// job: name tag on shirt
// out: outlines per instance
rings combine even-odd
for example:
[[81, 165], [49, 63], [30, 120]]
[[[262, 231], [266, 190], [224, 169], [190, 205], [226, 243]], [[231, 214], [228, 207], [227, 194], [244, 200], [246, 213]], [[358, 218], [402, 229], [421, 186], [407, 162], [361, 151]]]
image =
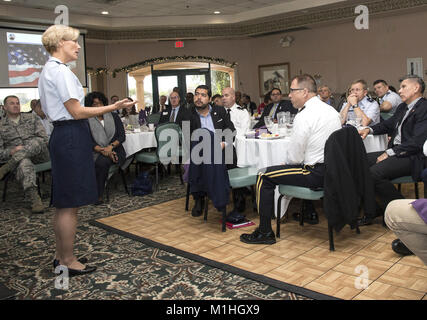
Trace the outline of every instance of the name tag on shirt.
[[168, 115], [168, 112], [163, 112], [163, 115]]

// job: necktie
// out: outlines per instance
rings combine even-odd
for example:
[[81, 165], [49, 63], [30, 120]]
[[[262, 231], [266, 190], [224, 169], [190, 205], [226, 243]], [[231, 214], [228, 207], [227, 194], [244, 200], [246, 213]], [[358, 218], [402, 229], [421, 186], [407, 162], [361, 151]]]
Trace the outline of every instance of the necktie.
[[175, 108], [173, 108], [172, 111], [169, 121], [170, 122], [174, 122], [175, 120]]
[[275, 106], [274, 104], [270, 112], [269, 117], [272, 118], [274, 117], [276, 109], [278, 105], [279, 104], [275, 104]]
[[227, 108], [227, 114], [230, 119], [231, 119], [230, 116], [231, 108]]

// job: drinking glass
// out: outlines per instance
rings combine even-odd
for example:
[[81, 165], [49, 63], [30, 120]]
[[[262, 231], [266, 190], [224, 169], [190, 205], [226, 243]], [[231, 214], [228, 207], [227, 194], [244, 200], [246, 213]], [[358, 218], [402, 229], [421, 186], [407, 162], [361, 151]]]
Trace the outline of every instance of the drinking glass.
[[265, 124], [269, 132], [271, 133], [273, 128], [274, 122], [272, 118], [268, 116], [265, 116], [264, 119]]

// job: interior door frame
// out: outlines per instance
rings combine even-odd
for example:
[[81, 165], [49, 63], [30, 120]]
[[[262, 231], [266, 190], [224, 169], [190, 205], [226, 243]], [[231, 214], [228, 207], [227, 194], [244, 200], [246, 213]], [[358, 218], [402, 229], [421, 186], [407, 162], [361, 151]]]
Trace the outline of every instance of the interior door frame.
[[186, 75], [205, 75], [206, 79], [206, 83], [211, 89], [211, 65], [209, 62], [208, 68], [194, 69], [183, 69], [161, 70], [154, 70], [153, 65], [151, 67], [152, 80], [153, 96], [153, 105], [158, 105], [159, 101], [159, 94], [158, 77], [165, 76], [178, 76], [178, 86], [181, 90], [180, 94], [181, 102], [185, 101], [185, 97], [187, 92], [186, 79]]

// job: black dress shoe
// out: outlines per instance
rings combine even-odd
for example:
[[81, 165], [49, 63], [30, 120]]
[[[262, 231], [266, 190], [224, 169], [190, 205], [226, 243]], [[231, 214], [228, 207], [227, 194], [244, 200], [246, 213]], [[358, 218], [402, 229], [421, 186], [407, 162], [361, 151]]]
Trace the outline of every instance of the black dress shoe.
[[275, 235], [273, 231], [271, 231], [267, 233], [261, 233], [258, 228], [251, 234], [243, 234], [240, 236], [240, 240], [245, 243], [250, 244], [272, 244], [276, 243], [276, 240]]
[[[303, 222], [305, 222], [314, 225], [319, 223], [319, 220], [317, 212], [312, 212], [310, 213], [304, 213], [304, 217]], [[300, 220], [300, 213], [298, 212], [292, 214], [294, 220], [299, 222]]]
[[204, 198], [197, 198], [194, 206], [192, 210], [192, 216], [194, 217], [198, 217], [202, 215], [202, 213], [204, 205]]
[[375, 218], [367, 217], [368, 216], [363, 216], [363, 217], [357, 220], [358, 227], [359, 226], [363, 226], [372, 225]]
[[410, 255], [414, 255], [414, 253], [399, 239], [394, 239], [396, 240], [392, 241], [392, 247], [393, 251], [401, 255], [406, 256]]
[[[78, 260], [80, 263], [85, 264], [88, 262], [88, 259], [84, 257], [80, 258]], [[54, 259], [53, 262], [53, 266], [54, 270], [59, 264], [59, 260], [58, 259]]]

